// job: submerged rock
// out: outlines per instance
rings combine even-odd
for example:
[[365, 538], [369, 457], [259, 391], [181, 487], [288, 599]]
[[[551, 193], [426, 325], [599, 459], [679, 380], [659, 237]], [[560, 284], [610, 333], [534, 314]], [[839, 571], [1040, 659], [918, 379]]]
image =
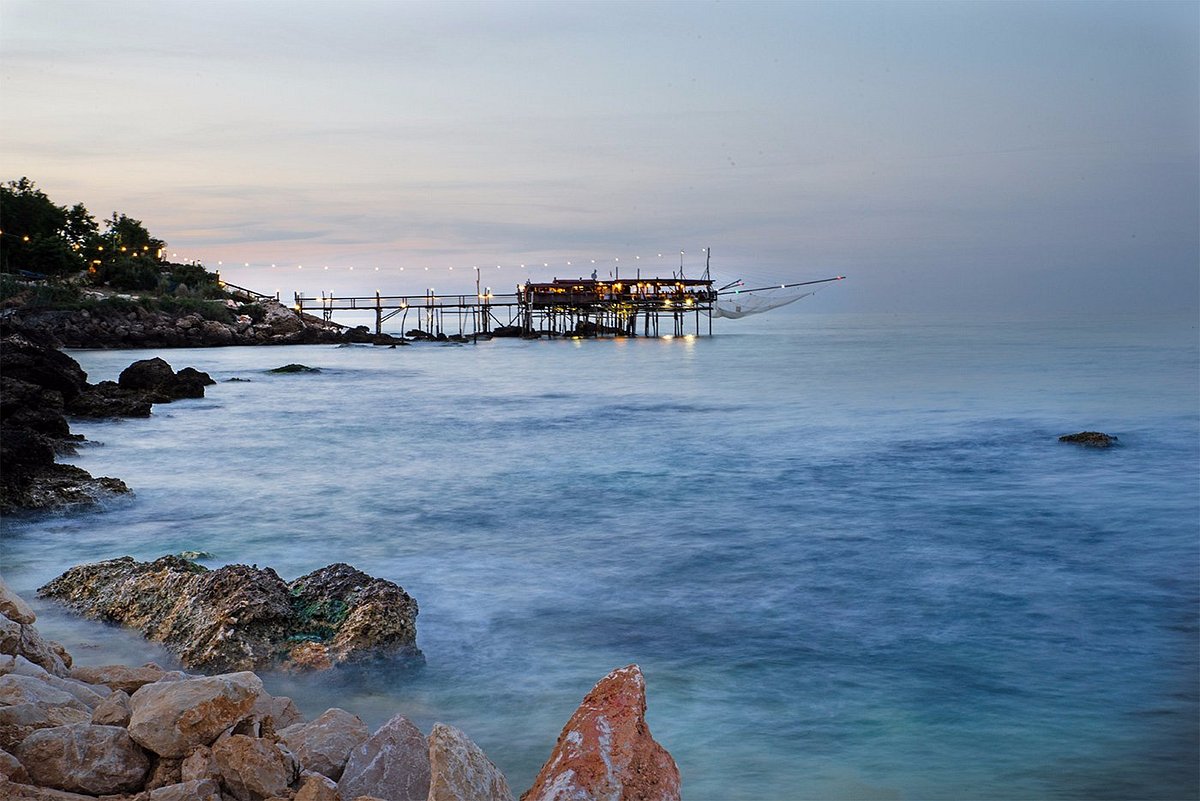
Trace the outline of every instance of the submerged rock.
[[670, 755], [651, 735], [645, 720], [646, 703], [644, 678], [638, 665], [630, 665], [611, 672], [596, 684], [562, 730], [554, 749], [529, 790], [521, 796], [521, 801], [565, 801], [569, 799], [609, 799], [613, 801], [680, 801], [680, 778], [678, 768]]
[[299, 364], [293, 363], [269, 370], [270, 373], [319, 373], [321, 369]]
[[345, 564], [333, 564], [286, 584], [272, 569], [233, 564], [212, 570], [177, 556], [167, 556], [145, 564], [126, 557], [72, 568], [39, 590], [41, 596], [59, 599], [86, 616], [137, 628], [146, 638], [161, 642], [189, 667], [211, 671], [244, 670], [277, 666], [299, 669], [320, 668], [385, 656], [421, 656], [415, 645], [418, 604], [395, 583], [369, 576]]
[[1101, 432], [1089, 431], [1085, 431], [1074, 434], [1060, 436], [1059, 441], [1079, 444], [1091, 447], [1109, 447], [1117, 443], [1118, 438]]

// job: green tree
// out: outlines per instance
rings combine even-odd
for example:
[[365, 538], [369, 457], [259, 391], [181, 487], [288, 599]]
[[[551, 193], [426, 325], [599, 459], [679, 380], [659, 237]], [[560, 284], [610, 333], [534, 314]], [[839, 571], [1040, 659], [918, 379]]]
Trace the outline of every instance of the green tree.
[[150, 258], [159, 261], [165, 246], [164, 242], [151, 236], [141, 221], [113, 211], [111, 218], [106, 221], [106, 228], [103, 237], [112, 257], [119, 258], [123, 255], [127, 257]]
[[26, 271], [51, 275], [61, 275], [82, 269], [84, 265], [82, 246], [75, 248], [64, 236], [68, 218], [68, 210], [55, 204], [28, 178], [24, 177], [0, 187], [0, 268], [7, 272]]
[[72, 247], [83, 249], [98, 244], [99, 236], [99, 226], [94, 218], [82, 203], [77, 203], [66, 211], [65, 222], [62, 230], [63, 236]]

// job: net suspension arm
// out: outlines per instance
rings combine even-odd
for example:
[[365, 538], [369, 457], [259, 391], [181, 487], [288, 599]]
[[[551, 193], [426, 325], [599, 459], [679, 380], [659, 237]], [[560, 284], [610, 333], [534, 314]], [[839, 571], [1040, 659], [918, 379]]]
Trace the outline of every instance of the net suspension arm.
[[827, 283], [837, 281], [844, 280], [846, 276], [837, 276], [829, 278], [810, 281], [764, 286], [746, 289], [745, 288], [729, 289], [729, 287], [741, 282], [739, 281], [721, 288], [717, 292], [718, 295], [727, 295], [766, 291]]

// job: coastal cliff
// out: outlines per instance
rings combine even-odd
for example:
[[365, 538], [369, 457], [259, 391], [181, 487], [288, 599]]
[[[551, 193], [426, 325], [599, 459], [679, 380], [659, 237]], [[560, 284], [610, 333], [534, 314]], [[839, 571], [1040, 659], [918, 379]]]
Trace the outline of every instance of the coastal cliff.
[[206, 374], [188, 367], [176, 372], [161, 358], [136, 361], [120, 374], [119, 380], [91, 384], [77, 362], [45, 340], [14, 329], [0, 319], [0, 512], [42, 510], [91, 504], [108, 497], [129, 492], [129, 488], [117, 478], [95, 478], [78, 467], [58, 463], [55, 457], [73, 454], [83, 438], [70, 431], [69, 418], [149, 417], [153, 404], [204, 396], [204, 387], [216, 383]]

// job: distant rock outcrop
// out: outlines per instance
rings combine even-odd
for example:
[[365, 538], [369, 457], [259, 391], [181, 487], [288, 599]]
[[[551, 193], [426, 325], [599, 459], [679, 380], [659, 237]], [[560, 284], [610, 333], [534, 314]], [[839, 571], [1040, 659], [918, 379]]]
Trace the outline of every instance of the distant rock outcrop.
[[1058, 438], [1060, 442], [1074, 443], [1092, 447], [1104, 448], [1112, 446], [1117, 443], [1118, 438], [1101, 432], [1089, 431], [1085, 431], [1074, 434], [1063, 435]]
[[395, 583], [372, 577], [345, 564], [330, 565], [286, 584], [272, 569], [235, 564], [211, 570], [177, 556], [165, 556], [153, 562], [138, 562], [128, 557], [74, 567], [39, 590], [40, 595], [61, 600], [86, 616], [137, 628], [146, 638], [161, 642], [191, 668], [214, 671], [243, 670], [281, 666], [293, 669], [322, 669], [383, 656], [421, 657], [415, 644], [418, 603]]

